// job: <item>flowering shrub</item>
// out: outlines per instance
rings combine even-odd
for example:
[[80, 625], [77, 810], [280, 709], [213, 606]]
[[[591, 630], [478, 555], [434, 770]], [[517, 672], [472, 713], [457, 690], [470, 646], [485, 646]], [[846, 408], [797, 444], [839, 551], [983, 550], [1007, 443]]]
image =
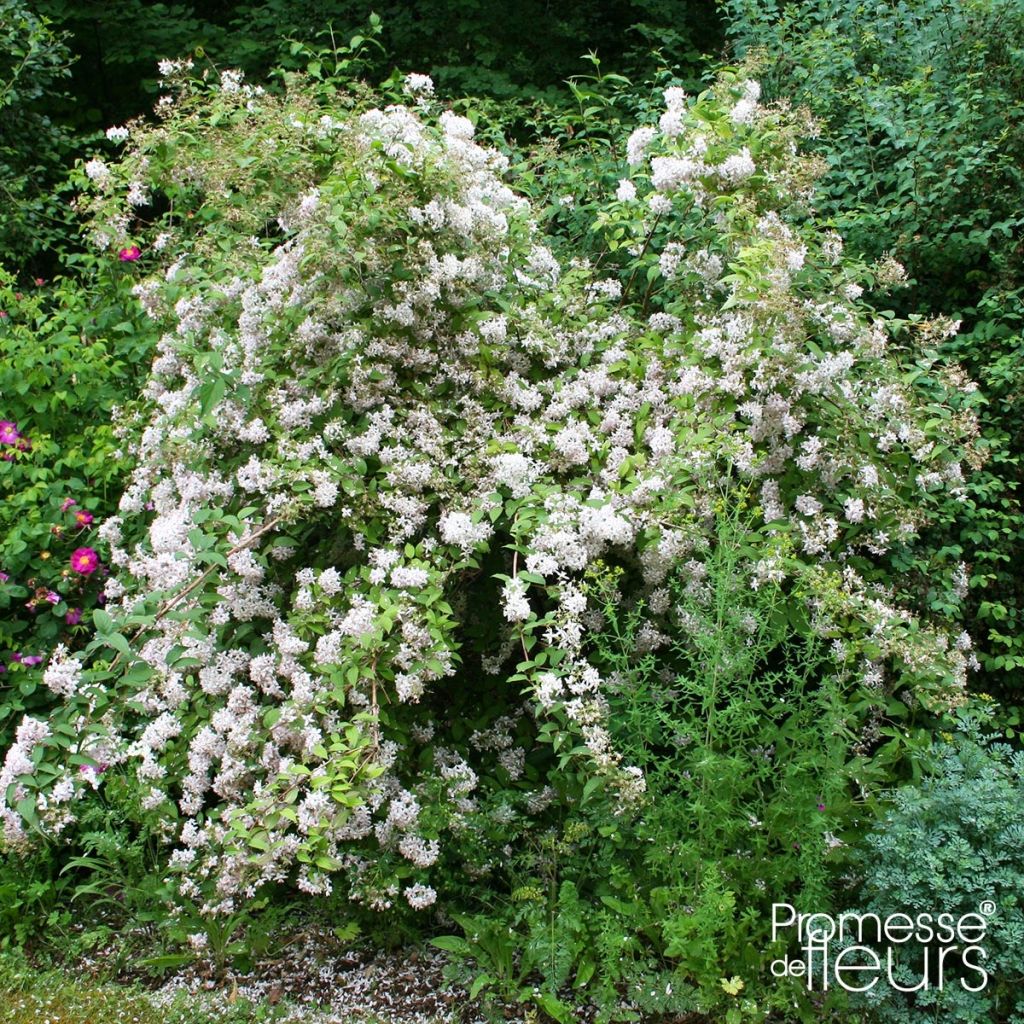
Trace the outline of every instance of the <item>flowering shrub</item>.
[[276, 99], [227, 71], [213, 85], [190, 80], [186, 64], [167, 62], [159, 124], [121, 128], [122, 160], [86, 164], [93, 241], [110, 260], [138, 251], [136, 296], [162, 333], [140, 406], [120, 421], [134, 468], [119, 507], [97, 530], [111, 568], [95, 639], [80, 658], [58, 650], [43, 677], [64, 707], [48, 719], [25, 717], [0, 774], [6, 844], [25, 845], [29, 823], [58, 835], [74, 822], [77, 801], [112, 770], [135, 773], [144, 815], [166, 840], [182, 896], [227, 915], [264, 883], [293, 881], [306, 893], [341, 892], [370, 910], [429, 910], [443, 889], [497, 872], [509, 834], [523, 836], [569, 796], [568, 777], [598, 786], [624, 821], [645, 807], [645, 772], [617, 744], [608, 718], [615, 687], [589, 635], [605, 621], [607, 593], [596, 600], [585, 581], [599, 559], [622, 573], [612, 600], [625, 610], [643, 601], [639, 649], [658, 652], [687, 621], [670, 581], [700, 594], [720, 510], [748, 491], [756, 503], [736, 570], [743, 586], [785, 594], [775, 613], [788, 629], [821, 635], [850, 685], [850, 717], [867, 759], [887, 730], [895, 737], [884, 758], [898, 761], [907, 725], [963, 704], [970, 643], [911, 615], [876, 569], [876, 556], [912, 540], [930, 491], [960, 487], [973, 423], [941, 402], [954, 379], [917, 387], [890, 353], [891, 330], [857, 301], [861, 290], [835, 236], [820, 230], [806, 205], [816, 166], [795, 154], [797, 120], [759, 105], [757, 85], [727, 77], [696, 99], [670, 89], [659, 121], [630, 136], [621, 182], [601, 218], [611, 272], [553, 255], [527, 202], [505, 183], [506, 159], [476, 144], [469, 120], [432, 107], [430, 79], [410, 75], [407, 102], [379, 109], [354, 90], [321, 107], [300, 87]]
[[[595, 1002], [648, 1014], [702, 1012], [717, 1020], [761, 1019], [772, 1009], [785, 1011], [787, 1019], [823, 1020], [821, 1004], [803, 986], [764, 976], [764, 963], [786, 952], [771, 945], [771, 903], [782, 900], [816, 912], [832, 905], [835, 869], [844, 866], [848, 845], [864, 828], [855, 798], [866, 737], [850, 735], [857, 676], [841, 663], [826, 637], [794, 633], [782, 611], [787, 600], [785, 584], [770, 581], [751, 589], [744, 550], [750, 541], [750, 509], [736, 492], [731, 509], [718, 505], [714, 532], [700, 561], [671, 573], [665, 584], [675, 610], [673, 636], [653, 643], [649, 606], [622, 607], [623, 570], [594, 562], [585, 574], [584, 592], [604, 621], [592, 638], [591, 661], [602, 673], [611, 743], [643, 776], [646, 790], [641, 814], [625, 814], [617, 793], [589, 772], [552, 771], [549, 777], [566, 804], [565, 817], [523, 843], [508, 832], [507, 895], [495, 908], [494, 892], [481, 893], [479, 914], [459, 921], [467, 937], [443, 936], [435, 942], [470, 962], [466, 984], [497, 986], [506, 997], [524, 996], [535, 981], [525, 980], [531, 966], [544, 976], [548, 1010], [570, 1010], [563, 994], [572, 981], [582, 979]], [[503, 977], [488, 946], [502, 941], [521, 953], [519, 977]]]
[[[1024, 676], [1024, 595], [1016, 568], [1024, 548], [1021, 512], [1021, 326], [1024, 321], [1024, 251], [1020, 244], [1024, 138], [1016, 129], [1024, 112], [1024, 73], [1019, 56], [1024, 39], [1024, 9], [1012, 0], [978, 0], [952, 5], [942, 0], [909, 0], [900, 4], [866, 6], [854, 0], [803, 0], [784, 4], [728, 0], [724, 5], [737, 49], [757, 61], [757, 71], [771, 95], [807, 105], [822, 122], [821, 134], [805, 143], [826, 158], [829, 169], [820, 181], [817, 201], [855, 252], [875, 258], [888, 251], [907, 265], [910, 281], [891, 300], [896, 311], [941, 314], [962, 322], [959, 330], [936, 346], [939, 356], [959, 362], [979, 384], [978, 407], [984, 446], [991, 456], [983, 472], [969, 474], [965, 491], [948, 503], [926, 541], [937, 557], [925, 568], [904, 559], [901, 570], [921, 571], [921, 605], [963, 619], [975, 637], [983, 673], [979, 683], [1008, 702], [1016, 702]], [[930, 587], [939, 562], [968, 563], [969, 598], [960, 610], [949, 607], [941, 586]]]

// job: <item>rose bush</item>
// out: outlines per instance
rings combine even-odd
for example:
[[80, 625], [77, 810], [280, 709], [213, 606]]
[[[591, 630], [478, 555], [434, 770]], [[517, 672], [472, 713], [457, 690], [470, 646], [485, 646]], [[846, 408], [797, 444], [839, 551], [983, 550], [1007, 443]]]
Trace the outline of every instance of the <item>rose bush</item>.
[[38, 279], [20, 288], [14, 277], [0, 269], [0, 569], [0, 744], [6, 746], [22, 713], [45, 714], [55, 698], [42, 684], [42, 664], [59, 643], [70, 649], [84, 645], [92, 610], [100, 600], [106, 576], [105, 546], [96, 535], [102, 518], [115, 511], [129, 467], [109, 423], [112, 410], [131, 402], [151, 357], [151, 328], [131, 293], [132, 280], [106, 259], [87, 256], [72, 261], [73, 270], [52, 283]]

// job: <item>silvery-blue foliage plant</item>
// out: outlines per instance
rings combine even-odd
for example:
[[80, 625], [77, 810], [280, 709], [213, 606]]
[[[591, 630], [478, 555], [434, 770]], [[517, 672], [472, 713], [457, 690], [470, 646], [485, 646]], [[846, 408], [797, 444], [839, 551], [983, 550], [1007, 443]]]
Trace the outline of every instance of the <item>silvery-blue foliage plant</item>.
[[961, 730], [934, 747], [924, 780], [895, 792], [891, 806], [869, 835], [858, 858], [861, 875], [861, 912], [886, 916], [899, 907], [912, 916], [927, 914], [975, 915], [971, 920], [982, 927], [973, 953], [974, 971], [964, 970], [955, 955], [943, 963], [932, 948], [930, 958], [915, 944], [896, 949], [894, 977], [904, 991], [882, 981], [859, 999], [882, 1021], [905, 1024], [936, 1020], [965, 1023], [983, 1020], [1024, 1021], [1024, 1005], [1019, 986], [1024, 967], [1024, 916], [1020, 896], [1024, 882], [1024, 754], [985, 732], [991, 715], [961, 714]]

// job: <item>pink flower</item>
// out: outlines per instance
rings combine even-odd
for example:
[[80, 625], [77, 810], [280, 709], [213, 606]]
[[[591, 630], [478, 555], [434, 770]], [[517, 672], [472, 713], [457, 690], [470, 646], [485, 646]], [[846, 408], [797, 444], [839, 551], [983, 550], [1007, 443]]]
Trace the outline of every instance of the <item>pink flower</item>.
[[80, 510], [74, 513], [74, 517], [76, 522], [81, 529], [93, 522], [93, 515], [89, 512], [85, 510]]
[[59, 594], [53, 591], [49, 591], [46, 596], [46, 600], [50, 603], [55, 605], [59, 603], [61, 599]]
[[41, 664], [44, 660], [43, 655], [32, 655], [30, 656], [26, 656], [21, 659], [22, 663], [27, 666], [35, 666]]
[[4, 583], [8, 581], [10, 577], [7, 573], [0, 571], [0, 583]]
[[72, 608], [66, 613], [65, 620], [67, 625], [76, 625], [80, 623], [82, 618], [82, 609]]
[[21, 436], [17, 429], [16, 424], [11, 421], [0, 421], [0, 443], [7, 444], [14, 444]]
[[99, 564], [99, 559], [95, 550], [87, 547], [77, 548], [70, 556], [70, 563], [72, 570], [83, 575], [88, 575], [95, 571]]
[[138, 246], [134, 245], [119, 250], [119, 260], [123, 262], [133, 262], [138, 260], [141, 256], [141, 251]]
[[66, 498], [61, 506], [61, 511], [65, 512], [72, 507], [78, 503], [74, 499], [70, 498]]

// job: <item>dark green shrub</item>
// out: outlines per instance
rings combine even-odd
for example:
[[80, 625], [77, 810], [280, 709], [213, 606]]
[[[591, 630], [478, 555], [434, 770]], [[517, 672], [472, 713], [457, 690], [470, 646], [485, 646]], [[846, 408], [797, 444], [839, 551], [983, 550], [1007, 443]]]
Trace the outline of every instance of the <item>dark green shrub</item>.
[[52, 105], [62, 96], [73, 59], [67, 45], [66, 33], [55, 31], [45, 19], [38, 18], [22, 0], [0, 0], [0, 260], [25, 263], [48, 245], [58, 243], [69, 227], [61, 207], [50, 191], [62, 176], [62, 167], [71, 152], [72, 137], [52, 116]]
[[588, 574], [588, 593], [603, 611], [603, 624], [594, 632], [592, 663], [611, 679], [608, 713], [612, 745], [646, 785], [640, 808], [631, 811], [614, 791], [563, 768], [550, 775], [566, 810], [560, 823], [528, 843], [510, 841], [509, 896], [503, 908], [458, 919], [465, 938], [445, 937], [437, 943], [470, 965], [464, 979], [510, 996], [529, 989], [539, 975], [549, 1012], [569, 1014], [573, 990], [601, 1007], [603, 1019], [621, 1019], [626, 1008], [647, 1013], [702, 1011], [728, 1022], [761, 1020], [773, 1007], [791, 1019], [818, 1020], [834, 1003], [809, 996], [799, 983], [784, 983], [768, 975], [765, 964], [783, 953], [771, 940], [772, 902], [789, 902], [809, 914], [833, 907], [833, 879], [844, 862], [847, 842], [863, 827], [853, 776], [871, 776], [871, 766], [855, 752], [862, 747], [854, 710], [860, 682], [838, 660], [828, 640], [791, 624], [794, 593], [774, 583], [752, 590], [740, 567], [752, 536], [738, 511], [720, 521], [716, 543], [670, 585], [676, 635], [658, 638], [643, 604], [625, 613], [617, 602], [626, 582], [623, 570], [601, 565]]
[[[386, 78], [394, 66], [432, 74], [441, 93], [452, 96], [480, 95], [502, 100], [564, 102], [563, 80], [579, 70], [581, 56], [592, 49], [619, 68], [637, 72], [652, 68], [651, 49], [656, 47], [692, 74], [700, 73], [701, 55], [720, 48], [722, 22], [714, 5], [685, 0], [583, 0], [555, 5], [538, 0], [501, 0], [484, 4], [474, 0], [428, 0], [415, 4], [392, 0], [370, 5], [354, 0], [281, 0], [149, 3], [142, 0], [39, 0], [36, 7], [72, 36], [72, 48], [80, 58], [73, 87], [79, 104], [65, 113], [76, 124], [99, 129], [145, 111], [157, 91], [157, 61], [198, 52], [218, 68], [241, 68], [252, 78], [265, 78], [273, 69], [306, 69], [289, 41], [347, 41], [354, 31], [365, 35], [368, 15], [374, 11], [384, 29], [371, 71], [376, 82]], [[118, 30], [125, 24], [133, 26], [129, 34]]]

